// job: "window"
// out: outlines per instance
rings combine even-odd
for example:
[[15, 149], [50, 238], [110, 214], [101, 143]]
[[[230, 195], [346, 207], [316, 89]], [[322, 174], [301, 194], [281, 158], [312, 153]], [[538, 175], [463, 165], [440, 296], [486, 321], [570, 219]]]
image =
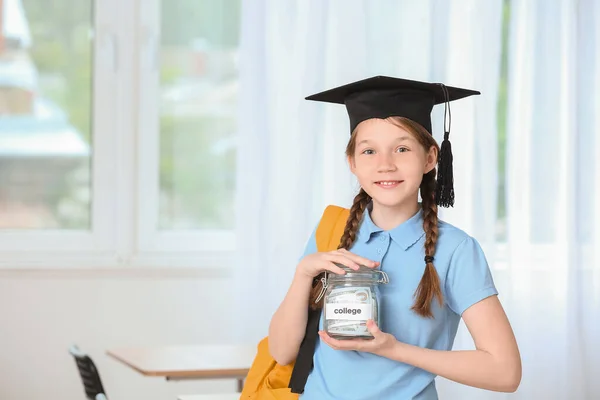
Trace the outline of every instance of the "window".
[[160, 90], [159, 95], [160, 134], [159, 195], [158, 226], [161, 230], [204, 229], [233, 229], [233, 190], [235, 183], [235, 140], [238, 79], [237, 60], [239, 28], [239, 1], [161, 0]]
[[145, 57], [140, 66], [140, 120], [139, 124], [140, 192], [145, 196], [139, 208], [139, 248], [145, 252], [220, 252], [233, 250], [235, 166], [235, 149], [237, 122], [238, 65], [237, 58], [239, 43], [240, 1], [161, 0], [142, 10], [141, 25], [148, 38]]
[[91, 35], [93, 14], [91, 1], [60, 1], [50, 8], [43, 0], [4, 0], [2, 24], [0, 30], [0, 229], [91, 229], [91, 197], [90, 162], [93, 151], [92, 139], [92, 44]]
[[50, 8], [44, 0], [0, 0], [0, 217], [0, 251], [4, 253], [3, 265], [14, 267], [22, 265], [89, 266], [202, 264], [207, 259], [213, 267], [229, 256], [233, 247], [236, 123], [238, 80], [237, 57], [241, 1], [175, 0], [141, 0], [123, 3], [116, 0], [55, 0]]
[[2, 263], [9, 266], [46, 264], [50, 253], [57, 258], [85, 253], [105, 257], [114, 249], [114, 220], [115, 201], [110, 193], [117, 186], [109, 160], [115, 154], [118, 120], [118, 105], [114, 100], [114, 93], [119, 85], [117, 60], [118, 22], [110, 12], [116, 5], [114, 0], [103, 1], [101, 6], [91, 0], [56, 0], [51, 7], [42, 0], [1, 0], [0, 5], [0, 113], [0, 249], [3, 253]]
[[498, 141], [498, 203], [496, 229], [496, 239], [501, 242], [507, 241], [506, 214], [506, 142], [507, 108], [508, 68], [508, 51], [510, 16], [510, 0], [503, 0], [503, 7], [502, 30], [502, 50], [500, 72], [499, 92], [497, 113]]
[[[238, 87], [241, 0], [139, 0], [125, 3], [118, 0], [54, 0], [50, 8], [45, 0], [0, 0], [0, 191], [0, 251], [11, 256], [2, 258], [8, 264], [45, 265], [48, 256], [59, 257], [56, 265], [65, 265], [65, 256], [76, 265], [194, 265], [208, 263], [215, 265], [230, 256], [235, 244], [233, 231]], [[500, 182], [498, 216], [499, 238], [504, 237], [504, 156], [506, 84], [506, 53], [509, 1], [505, 0], [503, 72], [498, 106]]]

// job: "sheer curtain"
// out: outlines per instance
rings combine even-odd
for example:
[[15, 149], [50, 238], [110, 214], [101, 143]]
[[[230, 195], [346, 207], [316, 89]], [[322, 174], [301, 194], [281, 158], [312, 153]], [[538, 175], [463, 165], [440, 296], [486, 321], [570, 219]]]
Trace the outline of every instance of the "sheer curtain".
[[[466, 227], [485, 245], [503, 303], [515, 330], [523, 359], [523, 377], [521, 386], [515, 394], [492, 393], [451, 383], [439, 378], [440, 396], [455, 399], [597, 399], [600, 395], [600, 386], [597, 377], [600, 372], [600, 162], [600, 102], [597, 94], [600, 87], [600, 5], [596, 2], [567, 0], [552, 2], [538, 1], [510, 2], [510, 32], [507, 57], [508, 67], [505, 198], [506, 206], [506, 238], [495, 239], [491, 227], [496, 192], [486, 179], [493, 176], [491, 163], [480, 157], [466, 167], [477, 173], [466, 171], [472, 204], [470, 210], [451, 210], [445, 219]], [[462, 324], [454, 348], [473, 348], [472, 340]], [[479, 141], [473, 155], [498, 153]], [[476, 108], [476, 121], [486, 122]]]
[[443, 70], [435, 71], [432, 60], [444, 47], [447, 17], [436, 17], [435, 9], [445, 11], [444, 1], [400, 2], [337, 1], [303, 0], [290, 1], [259, 0], [243, 3], [240, 67], [240, 116], [237, 182], [237, 253], [234, 279], [237, 306], [237, 339], [252, 342], [264, 335], [271, 315], [285, 294], [304, 246], [324, 207], [332, 203], [349, 206], [358, 188], [347, 167], [344, 152], [349, 133], [345, 107], [326, 106], [303, 100], [307, 95], [331, 87], [377, 74], [399, 76], [425, 80], [442, 75]]
[[[238, 162], [237, 255], [233, 279], [235, 284], [235, 331], [237, 341], [253, 343], [266, 334], [270, 317], [285, 294], [306, 241], [326, 204], [350, 205], [358, 188], [347, 168], [343, 151], [349, 135], [345, 107], [310, 103], [302, 98], [320, 90], [374, 75], [389, 75], [479, 89], [483, 95], [452, 103], [452, 132], [457, 200], [455, 208], [441, 211], [441, 217], [474, 235], [484, 247], [521, 348], [524, 365], [523, 383], [516, 394], [493, 393], [438, 379], [440, 398], [455, 399], [531, 398], [558, 399], [592, 399], [600, 390], [591, 378], [600, 371], [598, 345], [600, 305], [599, 251], [600, 247], [600, 142], [598, 128], [600, 80], [598, 55], [600, 22], [598, 6], [593, 1], [511, 2], [508, 54], [508, 122], [506, 130], [506, 179], [500, 180], [497, 117], [501, 57], [503, 0], [481, 2], [474, 0], [382, 1], [256, 0], [243, 5]], [[498, 184], [505, 186], [506, 236], [497, 238]], [[473, 343], [465, 327], [461, 326], [454, 348], [473, 348]], [[433, 134], [441, 142], [443, 111], [441, 107], [434, 111]]]
[[600, 242], [600, 143], [598, 90], [600, 82], [599, 36], [600, 6], [596, 1], [558, 1], [550, 3], [539, 1], [515, 2], [511, 23], [507, 145], [507, 194], [508, 260], [504, 283], [511, 302], [510, 312], [521, 344], [524, 364], [524, 380], [520, 393], [522, 398], [593, 399], [600, 397], [600, 387], [596, 378], [600, 372], [600, 347], [598, 343], [600, 307], [600, 260], [598, 250]]

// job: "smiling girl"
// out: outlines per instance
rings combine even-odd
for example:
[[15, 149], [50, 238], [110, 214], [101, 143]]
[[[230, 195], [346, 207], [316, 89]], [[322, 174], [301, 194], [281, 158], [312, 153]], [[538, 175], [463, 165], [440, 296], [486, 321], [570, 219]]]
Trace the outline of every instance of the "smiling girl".
[[[269, 330], [269, 349], [274, 359], [284, 366], [301, 357], [312, 357], [313, 364], [300, 397], [307, 400], [351, 399], [438, 399], [434, 378], [438, 375], [462, 384], [495, 391], [514, 392], [521, 380], [521, 361], [514, 334], [503, 309], [485, 256], [478, 242], [462, 230], [438, 219], [438, 206], [452, 206], [454, 202], [451, 149], [446, 129], [441, 150], [431, 134], [431, 112], [434, 105], [444, 103], [449, 117], [449, 102], [480, 93], [474, 91], [421, 82], [385, 77], [374, 77], [316, 94], [306, 99], [346, 105], [349, 114], [351, 135], [346, 150], [348, 165], [361, 187], [354, 200], [338, 250], [329, 252], [317, 252], [314, 232], [309, 240], [286, 297], [272, 318]], [[323, 307], [323, 299], [316, 302], [323, 287], [319, 280], [325, 271], [337, 274], [345, 273], [335, 262], [356, 270], [361, 265], [386, 271], [390, 283], [381, 287], [381, 327], [369, 320], [367, 326], [374, 339], [335, 340], [322, 331], [312, 333], [306, 330], [308, 319]], [[462, 317], [475, 343], [475, 350], [453, 352], [452, 345]], [[314, 334], [317, 340], [314, 349], [307, 347], [305, 337]]]

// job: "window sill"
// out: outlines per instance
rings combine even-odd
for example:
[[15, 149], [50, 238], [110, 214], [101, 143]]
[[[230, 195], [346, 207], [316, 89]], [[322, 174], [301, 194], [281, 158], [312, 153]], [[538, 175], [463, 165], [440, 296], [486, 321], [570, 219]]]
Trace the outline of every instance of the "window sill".
[[11, 253], [3, 252], [0, 264], [0, 276], [19, 274], [35, 274], [40, 272], [46, 275], [60, 274], [95, 276], [137, 276], [144, 275], [153, 276], [166, 274], [170, 276], [205, 276], [226, 277], [230, 275], [231, 268], [234, 263], [234, 251], [226, 252], [209, 252], [177, 253], [159, 252], [134, 256], [127, 256], [116, 254], [86, 252], [74, 253], [53, 253], [39, 252], [29, 253], [15, 252]]

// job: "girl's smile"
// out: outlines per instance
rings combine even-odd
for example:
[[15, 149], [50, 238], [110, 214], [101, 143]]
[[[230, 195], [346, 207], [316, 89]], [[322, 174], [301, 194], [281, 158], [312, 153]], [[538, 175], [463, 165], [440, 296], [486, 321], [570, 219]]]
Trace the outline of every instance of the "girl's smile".
[[374, 182], [375, 185], [381, 188], [386, 189], [392, 189], [397, 187], [403, 182], [405, 181], [401, 180], [387, 180], [385, 181], [378, 181]]

